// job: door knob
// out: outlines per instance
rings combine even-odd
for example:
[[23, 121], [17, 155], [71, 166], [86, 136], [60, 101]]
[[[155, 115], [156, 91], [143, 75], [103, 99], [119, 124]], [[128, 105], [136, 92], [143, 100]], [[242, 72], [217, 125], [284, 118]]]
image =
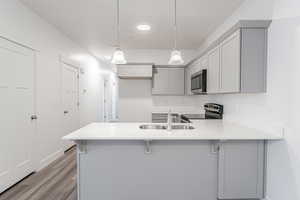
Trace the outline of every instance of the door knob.
[[31, 118], [31, 120], [37, 120], [37, 116], [36, 115], [32, 115]]
[[69, 113], [66, 109], [64, 112], [64, 114], [68, 114]]

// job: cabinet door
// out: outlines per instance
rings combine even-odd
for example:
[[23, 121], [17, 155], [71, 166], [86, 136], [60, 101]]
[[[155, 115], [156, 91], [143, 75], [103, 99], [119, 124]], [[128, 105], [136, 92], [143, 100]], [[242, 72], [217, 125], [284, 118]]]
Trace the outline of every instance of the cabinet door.
[[262, 141], [231, 141], [222, 143], [220, 147], [219, 158], [219, 175], [218, 199], [259, 199], [263, 198], [264, 194], [264, 168], [265, 166], [264, 161], [265, 157], [264, 142]]
[[168, 88], [167, 94], [172, 95], [184, 95], [184, 80], [185, 82], [184, 73], [184, 68], [170, 68], [169, 71]]
[[151, 78], [152, 76], [152, 65], [118, 65], [117, 68], [118, 76], [121, 78]]
[[154, 68], [153, 76], [152, 87], [152, 94], [156, 95], [160, 95], [167, 94], [168, 90], [169, 74], [169, 69], [167, 68]]
[[194, 70], [193, 73], [199, 72], [202, 68], [203, 70], [202, 63], [202, 56], [200, 59], [199, 58], [195, 64]]
[[232, 93], [239, 92], [240, 90], [240, 31], [237, 31], [232, 35], [222, 42], [220, 46], [221, 73], [220, 80], [220, 92], [225, 93]]
[[144, 149], [145, 147], [143, 141], [92, 141], [87, 144], [87, 154], [79, 154], [79, 183], [78, 187], [80, 200], [93, 200], [97, 199], [110, 200], [188, 200], [217, 200], [217, 156], [211, 153], [211, 143], [208, 141], [153, 141], [150, 145], [151, 153], [145, 153]]
[[208, 65], [208, 59], [207, 55], [204, 55], [201, 60], [201, 63], [202, 69], [207, 69]]
[[155, 68], [154, 70], [153, 77], [152, 94], [157, 95], [184, 95], [185, 89], [185, 75], [184, 68]]
[[194, 65], [192, 65], [188, 66], [185, 70], [185, 91], [186, 95], [192, 95], [193, 93], [191, 91], [191, 70], [193, 66]]
[[213, 49], [208, 53], [208, 63], [207, 82], [207, 92], [210, 93], [218, 93], [220, 84], [219, 85], [220, 73], [220, 51], [219, 47], [217, 47]]

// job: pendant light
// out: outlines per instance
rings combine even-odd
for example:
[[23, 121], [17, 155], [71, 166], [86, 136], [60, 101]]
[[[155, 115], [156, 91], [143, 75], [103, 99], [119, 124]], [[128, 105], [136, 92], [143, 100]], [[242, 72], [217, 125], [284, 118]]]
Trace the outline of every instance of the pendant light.
[[174, 0], [174, 48], [172, 52], [171, 51], [171, 56], [169, 62], [167, 62], [171, 65], [181, 65], [185, 62], [184, 61], [182, 57], [181, 53], [178, 49], [177, 51], [177, 0]]
[[120, 0], [117, 0], [117, 14], [116, 37], [116, 44], [117, 42], [116, 48], [113, 54], [111, 63], [114, 64], [126, 64], [127, 62], [125, 58], [124, 52], [121, 50], [120, 45], [120, 16], [119, 18], [120, 12]]

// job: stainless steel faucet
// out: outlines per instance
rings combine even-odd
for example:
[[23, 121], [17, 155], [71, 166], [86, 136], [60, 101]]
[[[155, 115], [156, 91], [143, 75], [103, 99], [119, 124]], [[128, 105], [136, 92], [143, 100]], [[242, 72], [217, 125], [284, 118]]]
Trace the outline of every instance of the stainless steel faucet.
[[167, 127], [167, 131], [171, 131], [172, 129], [172, 115], [171, 110], [170, 108], [168, 112]]

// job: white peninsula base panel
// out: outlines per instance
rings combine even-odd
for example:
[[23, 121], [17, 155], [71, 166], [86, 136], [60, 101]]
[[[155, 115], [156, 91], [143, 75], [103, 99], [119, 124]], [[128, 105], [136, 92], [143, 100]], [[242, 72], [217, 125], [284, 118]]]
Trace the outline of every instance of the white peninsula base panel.
[[220, 143], [216, 141], [203, 141], [203, 140], [191, 141], [167, 140], [147, 142], [140, 140], [117, 140], [111, 141], [94, 140], [82, 142], [78, 141], [78, 156], [79, 200], [97, 200], [101, 199], [110, 200], [200, 200], [233, 199], [263, 199], [264, 177], [265, 144], [263, 140], [241, 141], [226, 141]]

